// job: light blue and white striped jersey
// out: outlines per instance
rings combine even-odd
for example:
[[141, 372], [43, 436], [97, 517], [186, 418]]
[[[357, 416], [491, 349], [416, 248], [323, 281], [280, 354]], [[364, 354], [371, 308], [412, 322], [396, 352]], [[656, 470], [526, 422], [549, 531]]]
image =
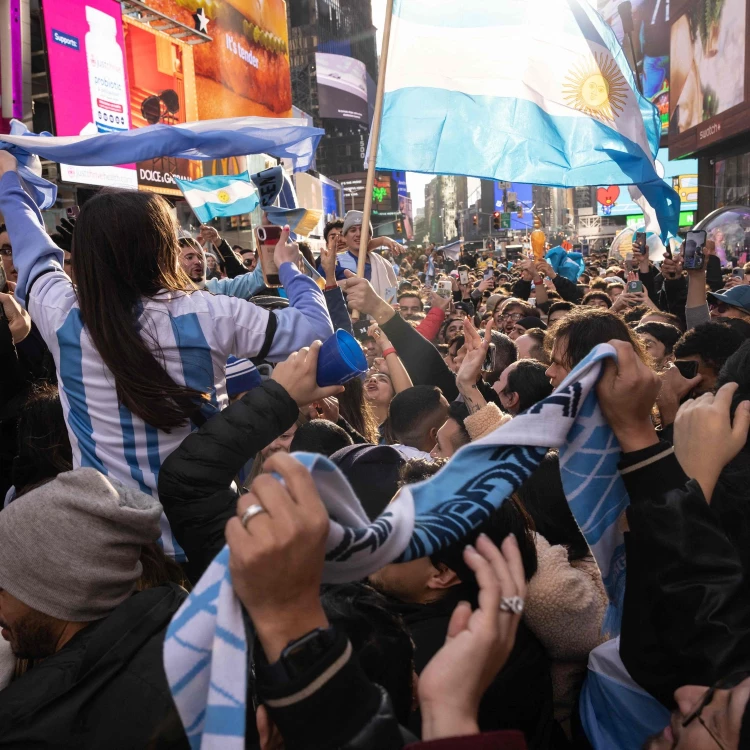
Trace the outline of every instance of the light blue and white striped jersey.
[[[6, 173], [0, 180], [0, 205], [11, 240], [18, 275], [17, 298], [25, 305], [53, 355], [57, 367], [59, 390], [73, 453], [74, 467], [91, 466], [123, 483], [156, 496], [159, 469], [165, 459], [191, 431], [190, 424], [167, 433], [150, 426], [118, 402], [113, 376], [103, 363], [83, 324], [74, 287], [69, 277], [62, 272], [62, 253], [45, 233], [38, 209], [22, 188], [16, 173]], [[162, 353], [161, 362], [174, 381], [208, 393], [211, 401], [202, 408], [206, 418], [226, 406], [225, 369], [228, 356], [253, 357], [263, 350], [268, 361], [279, 361], [316, 339], [326, 339], [333, 331], [324, 296], [315, 283], [289, 263], [281, 266], [280, 273], [291, 307], [272, 313], [242, 299], [212, 294], [206, 291], [160, 293], [153, 298], [143, 298], [137, 321], [146, 341], [156, 341]], [[183, 555], [171, 534], [166, 518], [162, 515], [162, 541], [165, 551], [179, 558]]]

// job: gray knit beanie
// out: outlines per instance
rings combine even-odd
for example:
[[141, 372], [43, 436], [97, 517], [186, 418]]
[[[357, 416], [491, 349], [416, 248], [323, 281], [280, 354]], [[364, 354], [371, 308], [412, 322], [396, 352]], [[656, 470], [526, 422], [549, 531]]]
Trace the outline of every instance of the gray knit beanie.
[[126, 487], [88, 467], [59, 474], [54, 480], [17, 499], [0, 513], [0, 587], [31, 608], [61, 620], [87, 622], [103, 618], [130, 596], [142, 572], [140, 557], [142, 545], [157, 541], [160, 535], [161, 505], [153, 498], [135, 489]]
[[[364, 217], [363, 211], [351, 210], [346, 213], [342, 230], [342, 235], [346, 235], [349, 229], [355, 226], [361, 226], [363, 222], [363, 215]], [[371, 236], [373, 233], [373, 228], [371, 223], [369, 223], [369, 232]]]

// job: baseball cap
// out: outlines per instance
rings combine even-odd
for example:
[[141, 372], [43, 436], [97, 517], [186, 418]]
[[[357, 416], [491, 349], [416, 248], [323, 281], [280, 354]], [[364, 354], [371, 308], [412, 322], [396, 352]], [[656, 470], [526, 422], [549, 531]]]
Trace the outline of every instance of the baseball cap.
[[741, 309], [750, 314], [750, 285], [742, 284], [720, 292], [712, 292], [707, 294], [709, 304], [714, 303], [718, 304], [723, 303], [729, 306]]

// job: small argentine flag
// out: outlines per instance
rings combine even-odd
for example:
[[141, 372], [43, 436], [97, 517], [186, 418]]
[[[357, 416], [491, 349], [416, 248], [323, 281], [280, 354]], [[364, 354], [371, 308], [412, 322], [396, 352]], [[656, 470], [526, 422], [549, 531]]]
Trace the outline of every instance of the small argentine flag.
[[204, 224], [217, 217], [228, 217], [252, 212], [259, 204], [259, 197], [247, 171], [238, 175], [226, 176], [213, 176], [191, 181], [174, 178], [177, 184], [199, 221]]
[[596, 185], [637, 185], [657, 214], [662, 235], [678, 232], [679, 197], [657, 174], [654, 164], [662, 128], [656, 108], [638, 93], [632, 72], [613, 32], [586, 0], [394, 0], [377, 168], [437, 174], [454, 174], [561, 187]]

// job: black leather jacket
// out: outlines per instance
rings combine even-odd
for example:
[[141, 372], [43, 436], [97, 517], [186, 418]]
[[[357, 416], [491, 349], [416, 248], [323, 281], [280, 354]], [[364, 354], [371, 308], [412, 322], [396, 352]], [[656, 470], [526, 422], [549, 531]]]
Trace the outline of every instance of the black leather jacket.
[[622, 661], [636, 682], [670, 708], [674, 707], [673, 694], [676, 688], [687, 684], [708, 685], [731, 672], [750, 669], [750, 593], [737, 550], [724, 532], [716, 515], [696, 481], [687, 479], [666, 442], [657, 446], [625, 456], [621, 468], [631, 500], [627, 513], [629, 531], [626, 535], [627, 579], [620, 648]]

